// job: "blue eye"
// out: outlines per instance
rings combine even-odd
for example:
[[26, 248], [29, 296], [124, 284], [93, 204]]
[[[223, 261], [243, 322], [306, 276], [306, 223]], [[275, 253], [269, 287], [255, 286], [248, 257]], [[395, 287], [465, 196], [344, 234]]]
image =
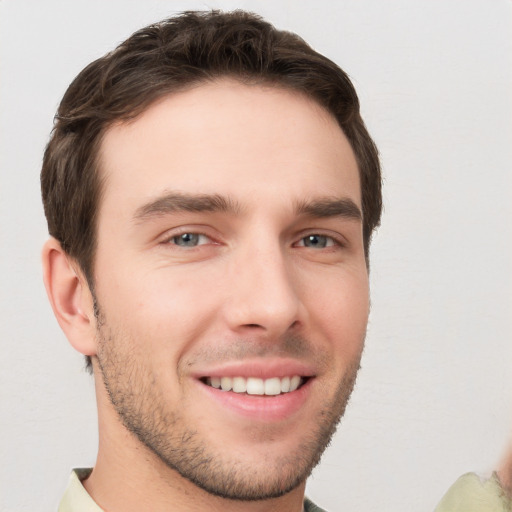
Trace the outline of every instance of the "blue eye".
[[334, 240], [330, 237], [323, 235], [313, 234], [305, 237], [301, 239], [300, 245], [305, 247], [312, 248], [316, 248], [321, 249], [335, 245]]
[[202, 244], [206, 243], [208, 239], [205, 235], [194, 233], [183, 233], [183, 234], [172, 237], [171, 240], [172, 243], [178, 246], [185, 247], [195, 247]]

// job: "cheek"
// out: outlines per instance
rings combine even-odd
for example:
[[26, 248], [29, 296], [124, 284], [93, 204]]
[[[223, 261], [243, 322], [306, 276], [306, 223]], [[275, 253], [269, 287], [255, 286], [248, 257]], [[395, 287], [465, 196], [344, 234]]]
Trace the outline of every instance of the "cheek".
[[331, 351], [335, 351], [334, 357], [352, 358], [362, 350], [367, 325], [369, 310], [369, 295], [368, 280], [365, 273], [334, 275], [325, 281], [321, 291], [314, 294], [310, 292], [310, 301], [309, 314], [313, 331], [323, 332]]
[[170, 269], [163, 269], [157, 272], [148, 272], [128, 280], [123, 274], [110, 274], [108, 281], [104, 280], [102, 289], [98, 291], [98, 299], [108, 321], [113, 325], [117, 325], [120, 330], [127, 331], [136, 344], [152, 345], [153, 352], [169, 351], [170, 346], [178, 355], [204, 330], [215, 313], [218, 301], [214, 294], [214, 288], [209, 287], [208, 283], [184, 272], [175, 272]]

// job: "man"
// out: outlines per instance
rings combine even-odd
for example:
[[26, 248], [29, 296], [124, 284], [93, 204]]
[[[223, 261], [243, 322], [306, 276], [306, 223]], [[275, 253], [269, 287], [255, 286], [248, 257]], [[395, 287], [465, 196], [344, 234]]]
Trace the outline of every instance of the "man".
[[203, 510], [294, 511], [319, 509], [303, 497], [306, 479], [320, 458], [345, 410], [359, 367], [369, 310], [368, 273], [370, 239], [381, 215], [381, 180], [377, 151], [361, 120], [357, 95], [344, 72], [293, 34], [279, 31], [256, 16], [241, 12], [185, 13], [137, 32], [111, 53], [87, 66], [72, 83], [61, 102], [52, 136], [45, 153], [41, 178], [44, 204], [51, 237], [43, 249], [44, 282], [57, 319], [73, 347], [86, 356], [95, 378], [100, 438], [96, 466], [91, 470], [75, 470], [59, 511]]

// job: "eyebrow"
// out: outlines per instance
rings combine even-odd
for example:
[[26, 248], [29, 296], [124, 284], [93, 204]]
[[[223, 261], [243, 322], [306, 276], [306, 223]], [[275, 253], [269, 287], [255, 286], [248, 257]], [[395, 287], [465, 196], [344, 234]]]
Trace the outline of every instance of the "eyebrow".
[[339, 217], [361, 221], [363, 216], [361, 210], [351, 198], [332, 198], [328, 197], [309, 201], [304, 201], [299, 203], [296, 208], [298, 214], [300, 214], [318, 218]]
[[157, 217], [171, 213], [182, 212], [231, 212], [236, 214], [241, 211], [240, 205], [235, 201], [230, 198], [216, 194], [189, 194], [176, 192], [172, 192], [164, 195], [139, 207], [136, 211], [134, 217], [138, 221], [142, 221]]
[[[171, 192], [155, 199], [143, 205], [136, 210], [134, 217], [136, 221], [142, 221], [172, 213], [183, 212], [217, 212], [239, 214], [242, 210], [241, 205], [231, 198], [217, 194], [191, 194], [176, 192]], [[327, 197], [308, 201], [302, 201], [296, 204], [296, 215], [304, 215], [316, 218], [340, 217], [348, 219], [361, 220], [362, 214], [360, 209], [350, 198], [333, 198]]]

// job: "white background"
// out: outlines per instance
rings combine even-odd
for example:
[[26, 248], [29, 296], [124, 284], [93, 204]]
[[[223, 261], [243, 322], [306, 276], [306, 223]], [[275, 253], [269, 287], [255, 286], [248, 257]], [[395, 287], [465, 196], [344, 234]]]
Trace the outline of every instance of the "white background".
[[279, 27], [298, 32], [314, 47], [337, 62], [350, 74], [360, 95], [365, 120], [380, 149], [385, 177], [385, 215], [372, 249], [372, 311], [363, 366], [353, 398], [336, 438], [309, 482], [308, 494], [328, 511], [431, 511], [454, 479], [468, 470], [490, 472], [504, 452], [512, 430], [512, 200], [512, 96], [512, 2], [508, 0], [462, 0], [220, 1], [130, 1], [0, 0], [1, 72], [0, 222], [0, 322], [2, 333], [0, 356], [0, 509], [4, 512], [55, 511], [71, 467], [93, 465], [97, 440], [93, 379], [83, 371], [82, 358], [71, 349], [52, 316], [42, 285], [39, 250], [47, 235], [38, 182], [42, 154], [59, 100], [73, 77], [89, 62], [107, 52], [137, 28], [183, 9], [219, 7], [226, 9], [238, 7], [258, 11]]

